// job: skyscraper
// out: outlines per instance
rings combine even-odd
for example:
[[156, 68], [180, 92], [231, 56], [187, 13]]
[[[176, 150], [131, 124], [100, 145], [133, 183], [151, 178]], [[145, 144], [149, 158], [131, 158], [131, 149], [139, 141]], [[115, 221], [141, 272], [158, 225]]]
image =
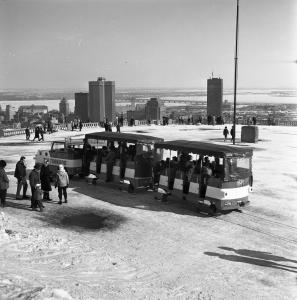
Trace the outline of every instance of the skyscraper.
[[106, 118], [110, 122], [114, 120], [115, 114], [115, 81], [105, 81], [105, 78], [101, 77], [98, 77], [97, 81], [89, 81], [89, 93], [88, 110], [89, 122], [103, 122]]
[[11, 121], [13, 119], [17, 112], [17, 108], [13, 106], [9, 105], [6, 105], [6, 108], [5, 121]]
[[106, 80], [102, 77], [98, 77], [97, 81], [89, 81], [89, 100], [88, 111], [89, 121], [92, 122], [103, 122], [105, 117], [105, 105], [104, 80]]
[[211, 78], [207, 80], [207, 115], [220, 116], [222, 115], [223, 92], [223, 80], [220, 78]]
[[68, 100], [64, 97], [63, 97], [60, 102], [59, 105], [59, 112], [63, 114], [64, 114], [65, 117], [69, 115], [69, 104]]
[[75, 115], [79, 117], [82, 122], [88, 122], [88, 93], [75, 93]]
[[110, 122], [114, 121], [115, 117], [115, 82], [113, 81], [105, 81], [104, 85], [105, 95], [105, 116], [109, 122], [112, 121]]
[[160, 115], [160, 107], [159, 103], [158, 98], [151, 98], [147, 103], [145, 109], [146, 115], [146, 119], [149, 120], [160, 120], [161, 116]]

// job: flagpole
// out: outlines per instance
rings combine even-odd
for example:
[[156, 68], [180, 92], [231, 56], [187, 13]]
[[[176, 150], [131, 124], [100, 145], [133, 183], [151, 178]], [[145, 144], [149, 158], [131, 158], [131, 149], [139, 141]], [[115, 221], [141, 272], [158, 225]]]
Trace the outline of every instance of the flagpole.
[[236, 23], [236, 33], [235, 52], [235, 56], [234, 60], [235, 64], [234, 81], [234, 100], [233, 125], [234, 136], [233, 143], [235, 145], [236, 127], [236, 104], [237, 86], [237, 74], [238, 56], [238, 29], [239, 11], [239, 0], [237, 0], [237, 4]]

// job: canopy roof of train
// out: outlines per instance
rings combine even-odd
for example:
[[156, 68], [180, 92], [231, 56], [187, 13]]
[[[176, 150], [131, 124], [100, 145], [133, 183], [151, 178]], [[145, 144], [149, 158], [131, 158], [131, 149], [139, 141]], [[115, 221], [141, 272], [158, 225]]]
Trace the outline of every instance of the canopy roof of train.
[[86, 134], [86, 139], [90, 139], [107, 140], [122, 142], [135, 143], [145, 143], [160, 142], [164, 141], [164, 139], [152, 136], [145, 135], [139, 134], [126, 133], [106, 132], [98, 132], [94, 133]]
[[239, 146], [227, 145], [218, 144], [207, 142], [194, 141], [180, 140], [173, 140], [171, 141], [161, 142], [157, 142], [155, 145], [156, 148], [161, 148], [171, 150], [197, 154], [220, 157], [249, 157], [253, 155], [253, 151], [252, 148]]

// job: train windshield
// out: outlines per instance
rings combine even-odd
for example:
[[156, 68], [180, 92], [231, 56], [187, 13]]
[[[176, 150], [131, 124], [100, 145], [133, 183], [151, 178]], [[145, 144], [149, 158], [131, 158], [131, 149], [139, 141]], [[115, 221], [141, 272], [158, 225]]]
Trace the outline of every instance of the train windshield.
[[229, 177], [230, 179], [245, 178], [251, 175], [251, 158], [249, 157], [245, 157], [243, 158], [227, 158], [226, 161], [225, 172], [226, 177]]

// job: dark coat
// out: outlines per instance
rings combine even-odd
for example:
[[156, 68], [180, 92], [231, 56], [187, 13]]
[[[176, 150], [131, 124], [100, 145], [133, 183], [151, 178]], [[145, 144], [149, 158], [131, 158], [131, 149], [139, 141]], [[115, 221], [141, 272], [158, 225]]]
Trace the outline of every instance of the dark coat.
[[50, 175], [50, 171], [49, 166], [47, 166], [43, 165], [41, 169], [40, 175], [41, 185], [41, 189], [44, 191], [50, 191], [52, 190], [51, 186]]
[[15, 177], [19, 180], [23, 179], [22, 178], [26, 177], [26, 167], [24, 163], [21, 160], [17, 162], [14, 174], [14, 178]]
[[29, 180], [31, 188], [36, 188], [36, 185], [39, 184], [40, 184], [40, 172], [39, 172], [35, 169], [33, 169], [29, 175]]

